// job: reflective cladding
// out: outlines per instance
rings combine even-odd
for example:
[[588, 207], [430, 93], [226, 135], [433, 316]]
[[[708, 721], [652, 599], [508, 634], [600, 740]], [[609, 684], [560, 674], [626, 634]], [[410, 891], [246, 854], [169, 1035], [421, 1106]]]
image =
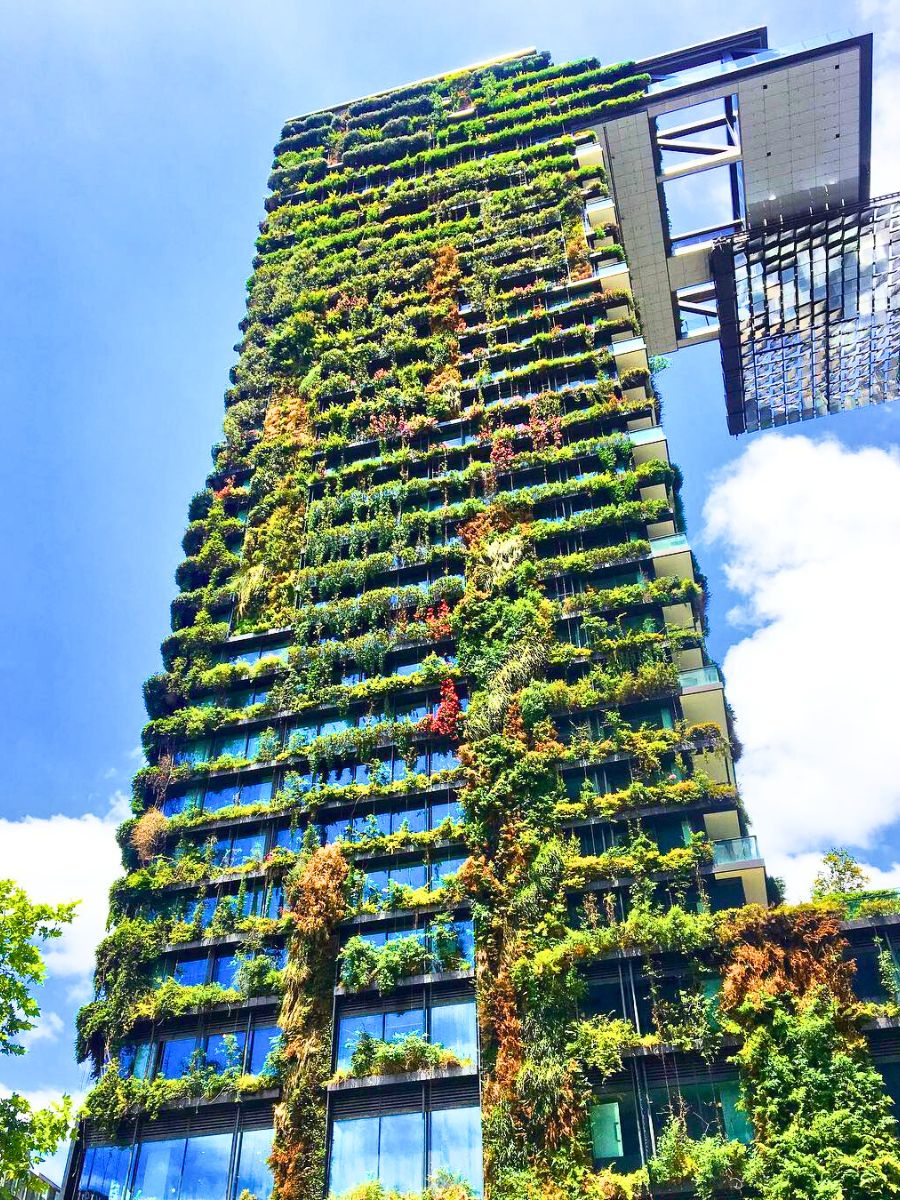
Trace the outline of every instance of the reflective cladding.
[[896, 299], [900, 286], [900, 197], [886, 197], [862, 208], [836, 208], [810, 220], [763, 227], [716, 246], [711, 256], [720, 321], [720, 337], [730, 432], [737, 433], [772, 427], [895, 399], [900, 395], [900, 321]]
[[244, 1131], [235, 1135], [231, 1132], [143, 1141], [133, 1146], [97, 1146], [86, 1149], [78, 1186], [78, 1200], [235, 1200], [247, 1190], [258, 1200], [270, 1200], [272, 1180], [267, 1161], [272, 1145], [273, 1132], [271, 1128]]

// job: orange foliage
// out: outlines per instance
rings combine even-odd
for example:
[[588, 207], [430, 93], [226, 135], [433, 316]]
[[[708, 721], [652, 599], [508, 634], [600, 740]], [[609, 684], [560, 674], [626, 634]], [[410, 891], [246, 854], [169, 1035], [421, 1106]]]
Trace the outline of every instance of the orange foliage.
[[340, 847], [333, 844], [317, 848], [305, 863], [297, 880], [288, 883], [287, 902], [297, 933], [305, 939], [315, 942], [330, 935], [333, 928], [346, 914], [346, 902], [344, 888], [349, 872], [349, 865]]
[[272, 395], [266, 410], [263, 426], [263, 440], [268, 441], [285, 438], [293, 446], [308, 445], [312, 442], [308, 403], [305, 397], [285, 392], [277, 392]]
[[165, 832], [168, 826], [168, 821], [160, 810], [156, 807], [146, 810], [138, 820], [131, 833], [130, 842], [136, 852], [141, 863], [145, 864], [161, 850]]
[[839, 914], [813, 907], [763, 909], [758, 905], [737, 910], [725, 920], [720, 932], [723, 943], [732, 947], [724, 977], [721, 1001], [724, 1010], [735, 1009], [759, 992], [766, 995], [789, 994], [801, 1000], [818, 988], [825, 987], [834, 995], [841, 1007], [851, 1009], [855, 1003], [851, 983], [854, 966], [843, 958], [847, 943], [841, 934]]

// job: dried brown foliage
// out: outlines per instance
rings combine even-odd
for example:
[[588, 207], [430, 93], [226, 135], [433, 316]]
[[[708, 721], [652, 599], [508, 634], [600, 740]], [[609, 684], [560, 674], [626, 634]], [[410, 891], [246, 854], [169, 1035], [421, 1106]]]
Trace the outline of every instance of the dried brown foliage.
[[725, 971], [721, 1001], [724, 1011], [736, 1009], [755, 994], [788, 994], [800, 1000], [824, 986], [834, 995], [841, 1007], [849, 1009], [855, 1004], [851, 983], [854, 966], [843, 957], [847, 945], [841, 933], [839, 914], [815, 907], [775, 908], [767, 910], [757, 905], [734, 911], [721, 926], [722, 943], [730, 948], [730, 958]]
[[165, 833], [168, 827], [168, 820], [158, 808], [151, 808], [144, 812], [137, 821], [131, 833], [130, 842], [137, 855], [140, 862], [145, 865], [161, 850]]

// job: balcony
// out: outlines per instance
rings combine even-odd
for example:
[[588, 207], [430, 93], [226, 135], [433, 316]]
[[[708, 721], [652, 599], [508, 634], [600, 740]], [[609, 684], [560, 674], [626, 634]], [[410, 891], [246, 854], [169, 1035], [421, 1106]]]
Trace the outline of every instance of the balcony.
[[754, 835], [747, 836], [713, 842], [713, 867], [728, 867], [741, 864], [760, 859], [757, 840]]
[[718, 667], [707, 665], [679, 673], [679, 682], [682, 690], [711, 686], [722, 687], [722, 682]]
[[616, 224], [616, 212], [613, 200], [607, 196], [601, 199], [592, 200], [587, 203], [585, 211], [592, 230], [597, 231], [610, 224]]

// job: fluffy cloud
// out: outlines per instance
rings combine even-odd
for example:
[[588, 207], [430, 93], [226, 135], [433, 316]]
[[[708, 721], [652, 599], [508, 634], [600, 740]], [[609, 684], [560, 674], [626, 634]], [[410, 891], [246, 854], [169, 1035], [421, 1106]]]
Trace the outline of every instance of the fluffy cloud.
[[65, 1027], [63, 1020], [55, 1011], [42, 1012], [39, 1022], [30, 1030], [24, 1033], [19, 1039], [22, 1045], [29, 1048], [39, 1041], [56, 1041]]
[[[900, 778], [892, 754], [897, 741], [895, 683], [900, 674], [900, 639], [896, 632], [896, 598], [900, 592], [900, 455], [871, 447], [852, 452], [835, 441], [771, 435], [754, 440], [728, 473], [716, 482], [704, 508], [704, 539], [722, 547], [726, 577], [740, 601], [729, 617], [748, 632], [728, 650], [723, 666], [745, 753], [739, 771], [744, 799], [772, 869], [787, 876], [794, 893], [812, 880], [821, 850], [838, 843], [871, 850], [880, 832], [900, 817]], [[873, 881], [900, 883], [899, 867]]]
[[114, 836], [116, 827], [129, 813], [128, 797], [117, 792], [104, 815], [89, 813], [78, 816], [57, 814], [47, 818], [27, 817], [19, 821], [0, 820], [0, 878], [12, 878], [36, 901], [51, 903], [80, 900], [74, 922], [59, 939], [47, 944], [46, 962], [51, 973], [58, 976], [77, 977], [76, 986], [92, 971], [94, 949], [104, 933], [110, 884], [121, 872], [120, 853]]
[[897, 163], [900, 158], [900, 110], [895, 102], [893, 81], [900, 66], [900, 0], [858, 0], [859, 29], [872, 29], [874, 36], [874, 67], [871, 193], [878, 196], [898, 189]]

